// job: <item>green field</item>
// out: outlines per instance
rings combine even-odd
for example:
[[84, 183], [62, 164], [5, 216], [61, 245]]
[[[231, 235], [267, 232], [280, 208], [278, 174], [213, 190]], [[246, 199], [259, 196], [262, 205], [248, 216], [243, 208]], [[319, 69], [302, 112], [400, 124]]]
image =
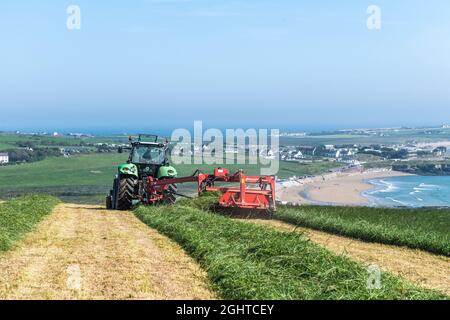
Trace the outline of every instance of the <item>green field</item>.
[[[103, 203], [104, 197], [111, 187], [114, 175], [117, 171], [117, 165], [126, 161], [128, 154], [108, 153], [103, 154], [93, 154], [74, 156], [67, 158], [62, 157], [50, 158], [37, 162], [18, 165], [13, 165], [0, 167], [0, 198], [7, 198], [26, 193], [48, 193], [60, 197], [66, 201], [81, 203]], [[281, 162], [279, 176], [283, 178], [295, 175], [315, 174], [325, 172], [337, 165], [332, 162], [318, 162], [310, 164], [302, 164], [290, 162]], [[191, 175], [197, 168], [206, 172], [211, 172], [215, 165], [176, 164], [179, 176]], [[232, 171], [242, 168], [249, 174], [261, 174], [258, 165], [224, 165]], [[194, 188], [192, 184], [186, 186], [184, 190], [191, 193]]]
[[365, 135], [344, 133], [332, 133], [314, 134], [298, 137], [288, 137], [284, 136], [280, 138], [280, 145], [320, 145], [333, 144], [337, 145], [352, 144], [368, 145], [375, 144], [403, 144], [408, 141], [427, 142], [450, 140], [450, 129], [434, 128], [428, 129], [405, 129], [397, 131], [392, 130], [387, 132], [383, 132], [383, 135]]
[[3, 150], [15, 148], [16, 146], [14, 145], [2, 142], [0, 142], [0, 151]]
[[65, 158], [61, 157], [53, 158], [48, 158], [38, 162], [0, 167], [0, 191], [2, 199], [26, 193], [49, 193], [60, 197], [65, 200], [71, 200], [77, 202], [98, 202], [102, 200], [112, 184], [113, 175], [115, 174], [118, 163], [126, 161], [126, 155], [122, 154], [90, 154]]
[[6, 133], [0, 133], [0, 144], [4, 144], [11, 147], [17, 147], [17, 143], [32, 142], [37, 146], [48, 145], [77, 145], [83, 140], [70, 137], [57, 137], [47, 136], [29, 135], [25, 135]]
[[367, 241], [398, 245], [425, 250], [434, 253], [450, 256], [450, 210], [426, 209], [398, 209], [355, 207], [338, 207], [304, 206], [299, 207], [279, 206], [275, 218], [300, 226], [307, 227], [352, 237]]
[[128, 141], [126, 136], [84, 137], [59, 136], [41, 135], [22, 134], [8, 133], [0, 133], [0, 147], [1, 149], [3, 144], [5, 147], [12, 148], [17, 147], [17, 143], [31, 142], [37, 146], [74, 146], [82, 144], [109, 143], [123, 143]]
[[[138, 207], [135, 214], [145, 223], [176, 241], [192, 256], [197, 260], [206, 271], [215, 291], [224, 299], [437, 299], [446, 297], [435, 292], [415, 287], [398, 278], [386, 273], [382, 274], [382, 289], [373, 290], [367, 289], [367, 272], [364, 267], [342, 256], [337, 256], [322, 248], [313, 244], [296, 233], [279, 232], [267, 227], [245, 223], [199, 209], [211, 203], [217, 198], [213, 195], [206, 200], [183, 201], [171, 207]], [[202, 205], [195, 205], [198, 201]]]
[[50, 213], [54, 207], [59, 202], [56, 198], [49, 196], [36, 195], [32, 196], [26, 196], [17, 198], [0, 204], [0, 252], [5, 251], [11, 248], [17, 240], [21, 238], [26, 233], [32, 230], [35, 225], [46, 215]]

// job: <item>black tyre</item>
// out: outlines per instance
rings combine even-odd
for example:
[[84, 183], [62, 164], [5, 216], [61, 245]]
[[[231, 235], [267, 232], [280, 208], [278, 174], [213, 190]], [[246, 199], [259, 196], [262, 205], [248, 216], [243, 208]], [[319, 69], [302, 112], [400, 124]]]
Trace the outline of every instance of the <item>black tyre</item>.
[[117, 210], [127, 210], [131, 209], [132, 205], [132, 201], [136, 195], [137, 183], [137, 179], [134, 177], [121, 177], [119, 180], [117, 194]]
[[111, 210], [112, 208], [112, 197], [111, 195], [107, 195], [105, 201], [106, 199], [106, 208], [107, 210]]

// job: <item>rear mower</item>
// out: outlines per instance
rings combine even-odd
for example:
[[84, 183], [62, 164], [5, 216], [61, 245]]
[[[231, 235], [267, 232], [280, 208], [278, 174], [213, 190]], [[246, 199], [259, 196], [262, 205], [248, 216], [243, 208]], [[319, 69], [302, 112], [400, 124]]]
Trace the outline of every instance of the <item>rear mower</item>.
[[[272, 213], [276, 210], [275, 199], [275, 176], [248, 176], [241, 170], [231, 175], [228, 169], [216, 168], [212, 174], [204, 173], [197, 170], [190, 176], [184, 177], [177, 177], [177, 170], [169, 164], [167, 155], [168, 151], [168, 142], [160, 143], [157, 136], [151, 135], [145, 136], [154, 138], [152, 142], [144, 142], [140, 139], [145, 135], [140, 135], [138, 141], [134, 141], [130, 138], [131, 145], [129, 159], [126, 164], [118, 166], [118, 173], [115, 177], [113, 187], [106, 199], [106, 205], [108, 209], [128, 210], [132, 207], [133, 201], [139, 202], [145, 205], [164, 204], [174, 204], [177, 196], [189, 197], [177, 192], [177, 184], [192, 182], [197, 182], [197, 191], [199, 196], [205, 192], [217, 192], [221, 194], [217, 205], [226, 208], [263, 211]], [[233, 183], [239, 186], [229, 187], [224, 187], [224, 183]]]

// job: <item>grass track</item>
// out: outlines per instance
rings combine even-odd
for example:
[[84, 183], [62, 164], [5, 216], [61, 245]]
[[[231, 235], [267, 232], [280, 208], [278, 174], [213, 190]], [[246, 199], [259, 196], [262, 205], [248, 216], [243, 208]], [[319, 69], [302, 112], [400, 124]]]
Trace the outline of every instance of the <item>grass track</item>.
[[405, 246], [415, 249], [419, 249], [438, 254], [450, 256], [450, 210], [428, 209], [396, 209], [380, 208], [304, 206], [299, 207], [279, 206], [276, 214], [276, 218], [292, 224], [356, 238], [366, 241]]
[[0, 252], [3, 251], [9, 250], [17, 240], [21, 238], [24, 234], [32, 230], [35, 225], [46, 215], [50, 213], [55, 206], [59, 203], [59, 200], [51, 196], [35, 195], [30, 196], [25, 196], [2, 203], [0, 203]]
[[202, 210], [211, 200], [200, 199], [190, 203], [185, 200], [172, 207], [140, 207], [136, 209], [136, 214], [142, 221], [178, 242], [190, 254], [202, 264], [208, 275], [216, 291], [225, 299], [429, 299], [446, 297], [432, 291], [417, 288], [394, 276], [382, 273], [382, 288], [378, 290], [367, 290], [367, 270], [360, 265], [342, 256], [336, 256], [324, 249], [311, 243], [295, 234], [276, 231], [268, 227], [248, 224]]
[[[14, 249], [0, 255], [0, 299], [63, 299], [89, 299], [210, 299], [215, 297], [209, 289], [205, 272], [176, 244], [141, 222], [131, 212], [107, 211], [101, 207], [89, 205], [59, 204], [50, 215], [44, 218], [34, 230], [21, 239]], [[80, 280], [77, 286], [77, 272]]]

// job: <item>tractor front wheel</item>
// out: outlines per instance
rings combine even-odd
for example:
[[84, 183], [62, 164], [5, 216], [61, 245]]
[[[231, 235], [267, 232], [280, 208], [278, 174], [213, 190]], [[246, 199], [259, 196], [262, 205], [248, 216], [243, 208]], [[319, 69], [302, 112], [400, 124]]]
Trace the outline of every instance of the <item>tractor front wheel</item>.
[[131, 209], [132, 205], [132, 201], [136, 194], [137, 180], [135, 177], [121, 177], [119, 180], [117, 194], [117, 210], [127, 210]]
[[106, 196], [105, 203], [106, 201], [106, 209], [109, 210], [113, 209], [113, 197], [111, 195], [107, 195], [109, 196]]

